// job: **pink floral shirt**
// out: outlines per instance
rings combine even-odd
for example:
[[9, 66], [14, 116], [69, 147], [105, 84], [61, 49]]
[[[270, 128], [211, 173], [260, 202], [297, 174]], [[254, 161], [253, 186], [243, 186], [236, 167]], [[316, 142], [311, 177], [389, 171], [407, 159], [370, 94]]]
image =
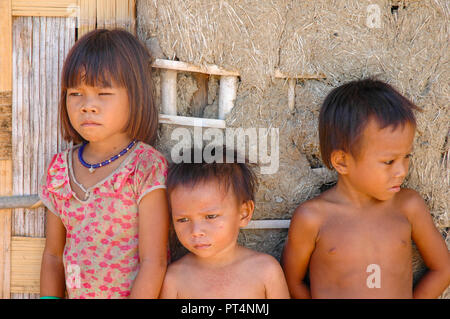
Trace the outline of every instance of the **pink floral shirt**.
[[40, 197], [49, 210], [60, 217], [66, 229], [66, 241], [63, 256], [67, 291], [69, 298], [124, 298], [130, 295], [131, 287], [139, 269], [138, 240], [138, 204], [145, 195], [158, 188], [165, 188], [165, 180], [167, 176], [167, 161], [156, 149], [139, 141], [136, 146], [118, 168], [106, 178], [88, 189], [89, 197], [84, 201], [77, 198], [69, 183], [69, 176], [73, 176], [72, 165], [72, 149], [56, 154], [53, 158], [39, 192]]

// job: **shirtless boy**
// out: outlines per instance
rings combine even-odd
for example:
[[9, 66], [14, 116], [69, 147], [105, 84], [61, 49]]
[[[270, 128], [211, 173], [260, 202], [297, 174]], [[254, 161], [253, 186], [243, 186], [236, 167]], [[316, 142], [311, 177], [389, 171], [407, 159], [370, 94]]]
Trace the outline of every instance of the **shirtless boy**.
[[[277, 260], [269, 255], [251, 250], [238, 245], [237, 241], [240, 227], [246, 226], [251, 219], [254, 208], [254, 195], [256, 184], [255, 176], [248, 164], [227, 161], [222, 163], [175, 163], [169, 170], [167, 185], [174, 227], [179, 241], [191, 252], [168, 266], [160, 298], [178, 299], [215, 298], [225, 299], [244, 298], [258, 299], [267, 298], [289, 298], [289, 293], [282, 269]], [[226, 150], [222, 149], [223, 155], [226, 156]], [[237, 159], [236, 152], [233, 159]]]
[[[319, 196], [300, 205], [293, 214], [283, 257], [283, 265], [291, 296], [297, 298], [436, 298], [450, 285], [450, 255], [443, 238], [435, 227], [425, 202], [416, 191], [400, 187], [408, 171], [416, 125], [413, 110], [418, 108], [390, 86], [382, 82], [373, 80], [352, 81], [334, 89], [326, 98], [321, 109], [319, 119], [319, 134], [322, 159], [326, 166], [337, 171], [339, 180], [336, 185]], [[413, 288], [412, 263], [412, 239], [415, 243], [429, 270]], [[309, 285], [304, 281], [309, 270]]]

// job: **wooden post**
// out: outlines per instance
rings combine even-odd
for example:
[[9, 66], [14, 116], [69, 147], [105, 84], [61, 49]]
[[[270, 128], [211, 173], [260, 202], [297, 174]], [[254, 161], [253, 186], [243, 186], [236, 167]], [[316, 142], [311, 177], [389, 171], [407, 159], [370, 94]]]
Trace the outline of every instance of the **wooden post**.
[[0, 0], [0, 35], [1, 33], [0, 42], [0, 92], [11, 91], [12, 89], [12, 23], [11, 4], [11, 0]]
[[238, 80], [237, 76], [221, 76], [220, 80], [219, 99], [219, 119], [224, 120], [226, 116], [233, 108], [236, 97], [237, 91], [237, 80]]
[[292, 78], [289, 78], [288, 81], [289, 86], [288, 93], [288, 106], [290, 111], [293, 111], [295, 107], [295, 91], [296, 79]]
[[161, 110], [162, 114], [171, 115], [177, 115], [177, 71], [173, 70], [162, 69], [160, 75], [161, 73]]
[[[0, 92], [4, 93], [11, 97], [12, 87], [12, 5], [11, 0], [0, 0], [0, 88]], [[11, 243], [11, 209], [0, 210], [0, 299], [10, 299], [10, 289], [11, 257], [10, 251]], [[8, 158], [0, 158], [0, 195], [12, 195], [12, 162], [9, 154]]]
[[208, 102], [208, 87], [209, 75], [201, 73], [192, 73], [195, 79], [197, 84], [197, 91], [192, 95], [191, 105], [192, 115], [196, 117], [203, 117], [204, 110]]

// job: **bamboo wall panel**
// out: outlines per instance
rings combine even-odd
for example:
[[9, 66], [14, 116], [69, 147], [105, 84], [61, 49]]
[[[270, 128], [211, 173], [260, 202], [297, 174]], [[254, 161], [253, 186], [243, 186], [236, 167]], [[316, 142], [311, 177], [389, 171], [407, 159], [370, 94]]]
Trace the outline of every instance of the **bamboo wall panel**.
[[[13, 124], [12, 137], [13, 161], [13, 195], [37, 194], [38, 190], [38, 184], [53, 154], [65, 148], [66, 144], [61, 139], [58, 132], [58, 104], [60, 75], [64, 59], [75, 40], [75, 18], [45, 17], [18, 17], [13, 20], [13, 84], [12, 119]], [[39, 208], [34, 210], [24, 209], [14, 209], [12, 219], [12, 236], [45, 237], [45, 208]], [[21, 266], [12, 264], [12, 268]]]
[[92, 30], [96, 29], [105, 28], [109, 29], [116, 28], [123, 28], [134, 34], [136, 33], [135, 16], [136, 18], [136, 0], [79, 0], [80, 11], [78, 23], [78, 37], [79, 37]]
[[45, 242], [44, 238], [12, 237], [11, 240], [11, 263], [13, 266], [11, 269], [11, 293], [27, 293], [39, 294], [40, 284], [40, 269]]
[[80, 14], [78, 22], [78, 35], [80, 36], [86, 33], [95, 29], [96, 27], [96, 19], [97, 15], [96, 6], [96, 0], [79, 0], [80, 10]]

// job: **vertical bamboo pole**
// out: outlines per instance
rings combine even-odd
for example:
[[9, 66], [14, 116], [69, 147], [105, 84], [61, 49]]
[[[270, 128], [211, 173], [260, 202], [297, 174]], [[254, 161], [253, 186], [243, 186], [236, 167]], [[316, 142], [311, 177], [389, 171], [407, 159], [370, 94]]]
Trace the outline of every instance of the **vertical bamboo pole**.
[[[0, 88], [0, 92], [7, 92], [11, 95], [12, 87], [12, 13], [11, 0], [0, 0]], [[10, 275], [11, 271], [10, 267], [11, 223], [11, 210], [0, 210], [0, 298], [5, 299], [10, 298]], [[12, 162], [10, 158], [0, 160], [0, 195], [12, 195]]]

